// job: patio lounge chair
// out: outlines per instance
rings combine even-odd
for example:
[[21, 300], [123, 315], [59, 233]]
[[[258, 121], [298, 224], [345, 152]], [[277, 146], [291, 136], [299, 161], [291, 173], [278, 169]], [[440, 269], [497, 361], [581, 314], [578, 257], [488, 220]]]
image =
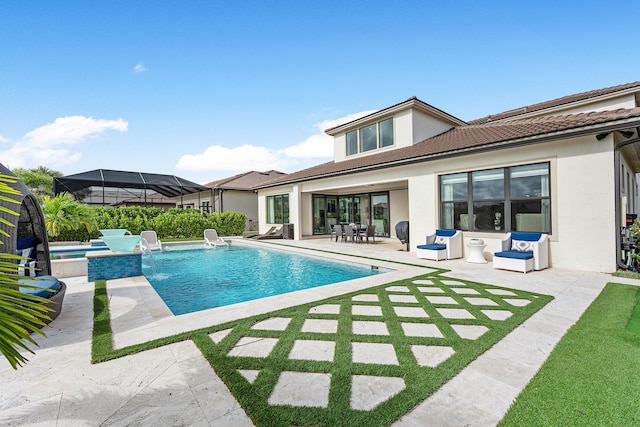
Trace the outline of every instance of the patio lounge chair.
[[147, 230], [140, 233], [142, 240], [140, 240], [140, 248], [143, 253], [147, 250], [162, 250], [162, 244], [160, 240], [158, 240], [156, 232], [152, 230]]
[[271, 227], [275, 229], [274, 230], [264, 234], [259, 235], [255, 237], [254, 238], [258, 240], [267, 239], [282, 239], [283, 237], [283, 228], [284, 227], [281, 226], [277, 227]]
[[511, 232], [502, 241], [502, 251], [494, 253], [493, 264], [494, 269], [505, 269], [525, 272], [548, 268], [549, 264], [548, 235], [543, 233], [527, 232]]
[[258, 234], [247, 236], [245, 236], [245, 238], [252, 239], [258, 238], [258, 237], [271, 234], [275, 231], [277, 227], [273, 226], [272, 226], [266, 232], [262, 234]]
[[458, 230], [454, 230], [438, 229], [434, 234], [427, 236], [427, 245], [417, 245], [417, 257], [439, 261], [445, 259], [454, 259], [462, 257], [462, 233]]
[[228, 246], [228, 242], [219, 237], [215, 229], [205, 229], [204, 232], [205, 245], [209, 247]]

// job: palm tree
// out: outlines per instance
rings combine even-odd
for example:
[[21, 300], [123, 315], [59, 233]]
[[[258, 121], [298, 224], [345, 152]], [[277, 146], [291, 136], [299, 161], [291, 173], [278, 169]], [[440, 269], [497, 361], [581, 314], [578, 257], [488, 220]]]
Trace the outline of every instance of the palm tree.
[[89, 231], [97, 230], [97, 223], [90, 207], [76, 201], [70, 193], [62, 193], [55, 197], [44, 196], [42, 200], [42, 209], [48, 234], [54, 237], [59, 235], [62, 230], [76, 230], [84, 227]]
[[[32, 287], [18, 281], [18, 261], [25, 258], [12, 254], [6, 254], [0, 253], [0, 351], [15, 370], [28, 360], [20, 353], [21, 349], [34, 353], [27, 345], [29, 343], [37, 345], [36, 341], [29, 335], [33, 332], [46, 335], [39, 329], [45, 325], [44, 320], [49, 320], [45, 313], [51, 309], [41, 303], [48, 299], [29, 295], [20, 291], [19, 287]], [[7, 195], [20, 195], [20, 193], [9, 185], [17, 182], [16, 177], [0, 174], [0, 199], [5, 202], [19, 204], [19, 202]], [[1, 211], [17, 217], [18, 213], [11, 209], [0, 206]], [[5, 225], [14, 226], [11, 222], [0, 218]], [[8, 237], [8, 233], [0, 229], [2, 237]], [[1, 240], [0, 244], [4, 244]]]

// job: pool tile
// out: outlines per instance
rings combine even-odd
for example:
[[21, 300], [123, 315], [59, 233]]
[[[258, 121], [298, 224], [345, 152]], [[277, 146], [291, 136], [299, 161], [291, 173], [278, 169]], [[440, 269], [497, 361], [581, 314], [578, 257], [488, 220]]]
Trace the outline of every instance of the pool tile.
[[269, 355], [277, 343], [279, 339], [269, 338], [247, 337], [242, 337], [230, 351], [229, 350], [228, 356], [237, 357], [248, 357], [263, 358]]
[[296, 340], [288, 357], [289, 359], [300, 360], [329, 361], [333, 361], [335, 350], [335, 342], [331, 341], [311, 340]]
[[423, 308], [419, 307], [393, 307], [394, 310], [397, 316], [402, 317], [429, 318], [428, 314], [425, 312]]
[[410, 292], [410, 290], [408, 287], [404, 286], [391, 286], [384, 289], [388, 292]]
[[309, 313], [320, 314], [339, 314], [340, 312], [340, 308], [341, 306], [337, 304], [325, 304], [313, 307], [309, 310]]
[[497, 306], [498, 304], [494, 301], [488, 298], [480, 297], [466, 297], [465, 300], [471, 304], [481, 306], [479, 305], [486, 306]]
[[514, 306], [521, 307], [523, 307], [531, 303], [531, 301], [526, 299], [518, 299], [508, 298], [503, 300]]
[[210, 337], [214, 343], [218, 344], [234, 329], [227, 329], [219, 331], [209, 334]]
[[516, 296], [517, 294], [511, 291], [506, 290], [502, 289], [487, 289], [487, 293], [488, 292], [495, 295]]
[[481, 325], [450, 325], [454, 330], [461, 338], [474, 340], [480, 337], [490, 329], [485, 326]]
[[416, 288], [422, 293], [443, 293], [446, 292], [442, 289], [438, 287], [432, 286], [428, 287], [422, 286]]
[[398, 365], [399, 363], [393, 345], [384, 343], [370, 343], [352, 342], [352, 359], [354, 363], [374, 364], [393, 365]]
[[417, 303], [418, 301], [415, 296], [411, 295], [394, 295], [392, 294], [388, 296], [391, 302], [412, 303]]
[[505, 320], [510, 317], [512, 316], [512, 312], [511, 312], [507, 310], [482, 310], [480, 311], [492, 320]]
[[451, 297], [445, 296], [425, 296], [426, 299], [433, 304], [458, 304], [456, 300]]
[[373, 294], [360, 294], [362, 295], [357, 295], [352, 298], [353, 301], [366, 302], [379, 302], [379, 299], [377, 295]]
[[385, 322], [371, 321], [352, 321], [352, 330], [354, 334], [361, 335], [379, 335], [388, 336], [389, 334], [387, 326]]
[[352, 409], [365, 411], [372, 410], [380, 404], [390, 399], [401, 391], [405, 389], [406, 385], [403, 378], [395, 377], [383, 377], [363, 375], [354, 375], [352, 378], [350, 405]]
[[451, 288], [452, 291], [458, 294], [463, 295], [476, 295], [480, 293], [476, 290], [471, 288]]
[[440, 313], [440, 315], [445, 318], [456, 319], [476, 319], [473, 315], [465, 309], [443, 308], [439, 308], [435, 309]]
[[328, 406], [331, 375], [322, 373], [314, 373], [288, 372], [286, 371], [281, 373], [270, 397], [268, 403], [272, 405], [289, 405], [295, 407], [321, 407], [325, 408]]
[[444, 337], [440, 330], [435, 324], [425, 323], [401, 323], [402, 328], [406, 336], [421, 337], [427, 337], [442, 338]]
[[411, 347], [412, 352], [416, 358], [418, 365], [423, 366], [435, 367], [453, 355], [455, 352], [452, 347], [444, 346], [435, 346], [413, 345]]
[[259, 322], [252, 326], [251, 329], [260, 330], [267, 330], [284, 331], [287, 327], [291, 320], [291, 318], [287, 318], [273, 317], [275, 318], [270, 318]]
[[338, 321], [331, 319], [306, 319], [302, 325], [301, 332], [326, 333], [336, 333], [338, 328]]
[[380, 306], [371, 306], [357, 305], [353, 305], [352, 308], [352, 315], [378, 316], [382, 316], [382, 311]]

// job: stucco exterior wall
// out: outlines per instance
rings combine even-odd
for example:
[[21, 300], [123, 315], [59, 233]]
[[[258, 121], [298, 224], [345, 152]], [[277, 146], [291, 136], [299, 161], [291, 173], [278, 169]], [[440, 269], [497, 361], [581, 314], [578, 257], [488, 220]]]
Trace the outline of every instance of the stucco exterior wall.
[[[427, 163], [422, 165], [420, 173], [412, 172], [409, 180], [410, 240], [413, 249], [439, 226], [438, 175], [546, 161], [550, 161], [552, 229], [550, 240], [551, 265], [555, 267], [594, 271], [612, 272], [616, 270], [615, 237], [615, 215], [613, 147], [610, 139], [598, 141], [592, 136], [556, 142], [503, 150]], [[500, 250], [500, 241], [506, 233], [474, 232], [464, 232], [464, 252], [466, 257], [468, 239], [475, 237], [483, 239], [487, 245], [485, 255], [490, 261], [493, 253]]]
[[[615, 228], [614, 162], [613, 141], [611, 137], [598, 141], [593, 135], [566, 140], [499, 150], [399, 167], [299, 183], [300, 200], [301, 235], [311, 235], [311, 193], [345, 194], [365, 188], [375, 192], [387, 186], [390, 196], [390, 235], [395, 238], [395, 223], [408, 219], [410, 223], [410, 239], [412, 251], [439, 227], [439, 200], [438, 177], [444, 174], [543, 162], [550, 162], [552, 232], [550, 236], [551, 267], [607, 272], [616, 271]], [[500, 250], [500, 242], [506, 233], [480, 232], [464, 232], [464, 256], [467, 252], [466, 244], [471, 237], [481, 238], [486, 242], [485, 256], [491, 261], [493, 253]], [[282, 194], [293, 191], [291, 185], [260, 191], [259, 214], [262, 221], [266, 217], [264, 197], [268, 194]], [[261, 230], [269, 225], [261, 223]], [[294, 199], [289, 201], [292, 208]]]
[[401, 190], [389, 191], [390, 217], [390, 237], [396, 238], [395, 226], [398, 222], [403, 221], [410, 220], [409, 209], [408, 190], [405, 189]]

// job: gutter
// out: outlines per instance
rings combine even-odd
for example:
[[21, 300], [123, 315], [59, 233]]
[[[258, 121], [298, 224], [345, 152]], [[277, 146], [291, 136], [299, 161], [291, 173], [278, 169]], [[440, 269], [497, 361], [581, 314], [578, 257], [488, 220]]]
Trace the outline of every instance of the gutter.
[[616, 262], [618, 267], [626, 271], [627, 267], [621, 255], [622, 242], [621, 240], [622, 230], [621, 217], [620, 219], [621, 211], [620, 190], [621, 189], [620, 176], [621, 161], [620, 158], [621, 149], [626, 146], [640, 141], [640, 127], [636, 127], [636, 131], [639, 136], [630, 140], [624, 141], [614, 146], [614, 168], [615, 176], [614, 183], [615, 205], [616, 249]]

